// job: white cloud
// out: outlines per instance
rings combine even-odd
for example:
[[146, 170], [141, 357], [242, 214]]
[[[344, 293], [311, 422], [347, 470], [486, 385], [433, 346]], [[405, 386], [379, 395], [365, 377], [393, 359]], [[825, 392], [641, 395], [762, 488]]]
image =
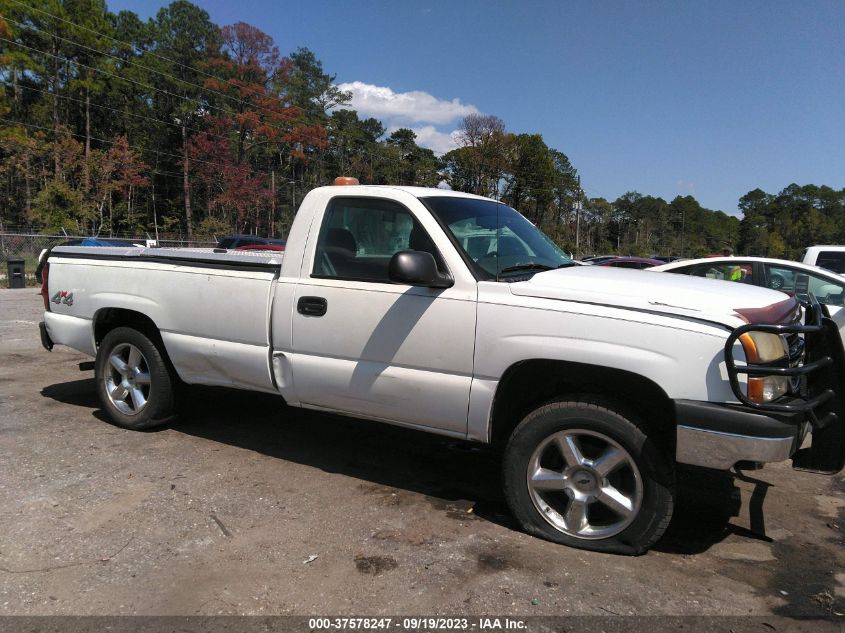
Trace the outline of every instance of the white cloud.
[[407, 127], [417, 135], [416, 142], [420, 147], [428, 148], [434, 151], [436, 155], [441, 155], [449, 151], [458, 147], [458, 129], [447, 133], [437, 130], [434, 126], [430, 125], [419, 127], [392, 125], [387, 130], [387, 135], [391, 134], [401, 127]]
[[678, 190], [690, 195], [695, 195], [695, 183], [682, 179], [678, 179], [675, 184]]
[[358, 81], [339, 84], [338, 89], [352, 92], [351, 107], [356, 110], [362, 118], [374, 117], [392, 124], [400, 122], [416, 123], [447, 124], [470, 114], [481, 113], [474, 105], [462, 103], [458, 98], [447, 100], [439, 99], [424, 91], [395, 92], [389, 87], [373, 85]]

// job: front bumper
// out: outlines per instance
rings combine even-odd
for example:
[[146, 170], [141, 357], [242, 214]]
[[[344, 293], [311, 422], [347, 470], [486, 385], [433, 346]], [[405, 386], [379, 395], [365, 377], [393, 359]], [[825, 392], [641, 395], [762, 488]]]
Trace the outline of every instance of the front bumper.
[[784, 461], [796, 453], [810, 428], [809, 424], [800, 413], [775, 417], [744, 408], [740, 406], [696, 401], [678, 400], [675, 404], [677, 425], [676, 448], [676, 462], [722, 470], [727, 470], [739, 461], [747, 461], [764, 463]]
[[[772, 462], [792, 458], [794, 468], [821, 473], [838, 473], [845, 465], [845, 406], [842, 393], [845, 388], [845, 352], [837, 326], [813, 296], [809, 294], [809, 302], [805, 307], [805, 323], [779, 324], [749, 324], [736, 329], [728, 338], [725, 347], [726, 366], [732, 389], [740, 405], [690, 401], [676, 401], [677, 438], [676, 457], [678, 462], [721, 469], [729, 468], [739, 461]], [[736, 363], [733, 353], [734, 345], [742, 334], [750, 331], [770, 332], [802, 339], [795, 348], [804, 350], [789, 359], [789, 365]], [[754, 376], [787, 376], [795, 383], [791, 395], [769, 403], [752, 402], [742, 390], [739, 374]], [[808, 432], [813, 433], [811, 446], [801, 446]]]

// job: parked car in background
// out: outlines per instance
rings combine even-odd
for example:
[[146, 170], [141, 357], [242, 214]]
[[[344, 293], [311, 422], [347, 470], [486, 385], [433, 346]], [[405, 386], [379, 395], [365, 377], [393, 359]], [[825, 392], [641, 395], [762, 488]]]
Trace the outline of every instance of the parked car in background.
[[825, 305], [845, 341], [845, 278], [822, 268], [792, 261], [768, 258], [746, 257], [720, 257], [690, 260], [662, 265], [649, 270], [659, 272], [668, 272], [750, 284], [782, 291], [801, 300], [807, 300], [809, 294], [813, 294], [821, 305]]
[[[67, 240], [55, 246], [91, 246], [95, 247], [100, 246], [118, 247], [122, 246], [129, 247], [133, 247], [137, 245], [126, 240], [108, 238], [91, 237], [87, 238], [83, 238]], [[42, 272], [54, 246], [41, 251], [35, 273], [36, 280], [39, 284], [43, 283]]]
[[608, 261], [617, 257], [618, 256], [612, 255], [605, 255], [601, 256], [593, 256], [584, 258], [580, 260], [584, 263], [588, 264], [597, 265], [603, 262]]
[[685, 258], [678, 256], [663, 256], [655, 255], [650, 258], [653, 259], [658, 260], [664, 263], [669, 263], [680, 260]]
[[245, 245], [236, 247], [235, 250], [240, 251], [270, 251], [281, 252], [285, 251], [285, 245], [275, 244], [260, 244], [256, 245]]
[[845, 274], [845, 246], [839, 245], [818, 245], [807, 248], [802, 255], [801, 262], [810, 265], [826, 269], [838, 274]]
[[[668, 264], [663, 264], [659, 267], [655, 267], [654, 270], [663, 270], [712, 279], [739, 282], [756, 285], [753, 276], [753, 265], [742, 258], [708, 256], [704, 258]], [[779, 286], [773, 288], [780, 290]], [[773, 287], [767, 283], [767, 287]]]
[[635, 257], [614, 257], [612, 258], [601, 262], [595, 265], [606, 266], [621, 268], [638, 269], [652, 268], [651, 267], [662, 265], [664, 263], [655, 259]]
[[286, 240], [266, 238], [254, 235], [234, 235], [221, 238], [218, 242], [217, 248], [234, 249], [244, 246], [273, 245], [286, 246]]

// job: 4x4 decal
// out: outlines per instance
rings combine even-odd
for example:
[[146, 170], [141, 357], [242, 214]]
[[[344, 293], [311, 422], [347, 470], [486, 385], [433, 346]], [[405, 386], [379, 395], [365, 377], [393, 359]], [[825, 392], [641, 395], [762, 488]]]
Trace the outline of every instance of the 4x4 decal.
[[69, 306], [73, 304], [73, 292], [68, 292], [63, 290], [57, 292], [52, 296], [51, 301], [56, 304], [62, 303]]

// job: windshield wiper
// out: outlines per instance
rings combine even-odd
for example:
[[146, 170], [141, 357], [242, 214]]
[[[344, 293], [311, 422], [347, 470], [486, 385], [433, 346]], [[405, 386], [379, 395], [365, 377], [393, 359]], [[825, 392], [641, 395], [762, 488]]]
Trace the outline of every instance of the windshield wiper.
[[565, 263], [558, 266], [551, 266], [528, 261], [527, 263], [519, 264], [502, 269], [499, 273], [501, 274], [510, 272], [533, 271], [544, 271], [567, 267], [575, 264], [569, 263]]

